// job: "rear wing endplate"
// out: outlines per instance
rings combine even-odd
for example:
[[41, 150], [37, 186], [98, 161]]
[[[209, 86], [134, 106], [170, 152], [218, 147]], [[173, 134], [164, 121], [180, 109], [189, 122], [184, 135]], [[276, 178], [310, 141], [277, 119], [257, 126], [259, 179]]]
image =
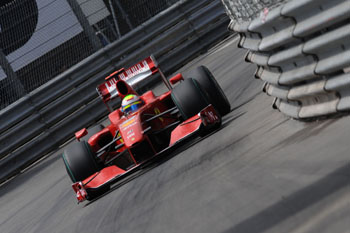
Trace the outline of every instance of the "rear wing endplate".
[[163, 79], [165, 79], [164, 74], [159, 70], [158, 64], [153, 56], [150, 56], [127, 69], [123, 68], [113, 73], [106, 77], [106, 81], [97, 87], [97, 91], [99, 95], [103, 101], [105, 103], [113, 99], [118, 96], [118, 92], [116, 86], [116, 81], [121, 80], [126, 81], [130, 86], [134, 86], [139, 83], [158, 72], [160, 73]]

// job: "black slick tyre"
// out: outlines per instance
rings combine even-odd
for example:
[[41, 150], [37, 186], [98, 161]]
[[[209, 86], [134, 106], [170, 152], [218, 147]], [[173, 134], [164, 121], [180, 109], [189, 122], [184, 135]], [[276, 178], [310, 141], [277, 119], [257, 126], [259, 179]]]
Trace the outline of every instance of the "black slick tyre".
[[171, 97], [173, 101], [179, 110], [182, 116], [185, 120], [193, 116], [198, 113], [209, 104], [207, 93], [204, 92], [196, 80], [190, 78], [186, 79], [178, 85], [172, 90]]
[[65, 165], [68, 174], [73, 183], [83, 180], [95, 173], [99, 170], [97, 165], [93, 157], [92, 152], [88, 143], [84, 141], [80, 141], [82, 142], [75, 143], [71, 145], [66, 149], [62, 155], [63, 161]]
[[208, 94], [210, 98], [210, 101], [216, 109], [220, 114], [222, 116], [223, 116], [229, 113], [231, 107], [229, 102], [225, 94], [213, 75], [206, 66], [200, 66], [195, 69], [190, 71], [186, 76], [186, 77], [195, 79]]

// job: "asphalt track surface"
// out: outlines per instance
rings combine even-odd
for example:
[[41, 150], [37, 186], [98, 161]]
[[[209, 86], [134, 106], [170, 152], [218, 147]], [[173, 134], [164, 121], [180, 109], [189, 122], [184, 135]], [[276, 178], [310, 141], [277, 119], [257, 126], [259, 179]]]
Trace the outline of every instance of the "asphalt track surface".
[[232, 105], [232, 112], [223, 119], [223, 125], [221, 129], [208, 137], [200, 139], [173, 154], [166, 156], [151, 167], [114, 186], [110, 192], [93, 202], [77, 205], [69, 180], [60, 157], [61, 149], [37, 165], [0, 187], [0, 233], [102, 232], [135, 233], [141, 232], [158, 233], [181, 232], [185, 233], [242, 232], [247, 233], [268, 232], [285, 233], [320, 232], [341, 233], [350, 231], [350, 122], [348, 116], [312, 122], [300, 122], [289, 118], [270, 107], [272, 99], [261, 92], [262, 82], [253, 78], [255, 66], [243, 62], [245, 51], [236, 48], [237, 38], [229, 38], [182, 69], [185, 70], [204, 64], [211, 69], [226, 93]]

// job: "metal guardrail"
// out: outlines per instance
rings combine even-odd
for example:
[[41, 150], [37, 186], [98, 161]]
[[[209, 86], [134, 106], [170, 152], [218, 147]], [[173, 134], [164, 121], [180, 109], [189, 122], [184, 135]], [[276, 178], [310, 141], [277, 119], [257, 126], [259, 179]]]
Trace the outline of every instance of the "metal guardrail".
[[[228, 28], [241, 34], [238, 46], [249, 50], [244, 60], [257, 64], [258, 66], [255, 76], [265, 82], [263, 90], [269, 95], [275, 97], [273, 107], [294, 118], [312, 118], [350, 110], [350, 93], [349, 89], [350, 75], [350, 2], [346, 0], [293, 0], [271, 9], [266, 8], [262, 10], [259, 16], [250, 21], [240, 22], [235, 21], [233, 16]], [[227, 9], [239, 3], [234, 0], [222, 0]]]
[[56, 149], [70, 138], [78, 130], [92, 124], [107, 114], [106, 108], [99, 99], [95, 91], [95, 87], [104, 80], [106, 76], [118, 68], [129, 66], [153, 53], [166, 74], [172, 73], [219, 40], [228, 36], [227, 25], [229, 21], [219, 1], [205, 0], [207, 1], [181, 1], [132, 31], [119, 40], [105, 47], [52, 80], [7, 108], [0, 112], [0, 183], [18, 173], [26, 167], [46, 154]]

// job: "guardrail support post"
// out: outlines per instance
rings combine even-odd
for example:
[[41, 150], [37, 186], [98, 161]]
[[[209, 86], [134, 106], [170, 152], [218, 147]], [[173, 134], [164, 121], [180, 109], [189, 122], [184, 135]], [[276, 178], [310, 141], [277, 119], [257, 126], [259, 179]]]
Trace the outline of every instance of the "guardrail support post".
[[113, 7], [112, 2], [112, 0], [109, 0], [109, 3], [112, 14], [113, 19], [114, 23], [118, 36], [118, 38], [121, 38], [121, 35], [118, 23], [116, 16], [116, 11]]
[[77, 18], [83, 29], [88, 38], [88, 39], [93, 47], [94, 51], [96, 51], [102, 48], [102, 45], [95, 33], [95, 32], [91, 26], [90, 25], [87, 19], [79, 5], [76, 0], [67, 0]]
[[3, 69], [9, 80], [10, 78], [11, 82], [15, 85], [11, 85], [11, 89], [12, 89], [11, 93], [13, 93], [17, 97], [21, 97], [25, 95], [26, 93], [26, 92], [21, 82], [18, 78], [16, 74], [12, 68], [1, 48], [0, 49], [0, 65]]
[[131, 31], [134, 28], [130, 20], [128, 15], [127, 14], [119, 1], [120, 0], [114, 0], [117, 6], [124, 17]]

